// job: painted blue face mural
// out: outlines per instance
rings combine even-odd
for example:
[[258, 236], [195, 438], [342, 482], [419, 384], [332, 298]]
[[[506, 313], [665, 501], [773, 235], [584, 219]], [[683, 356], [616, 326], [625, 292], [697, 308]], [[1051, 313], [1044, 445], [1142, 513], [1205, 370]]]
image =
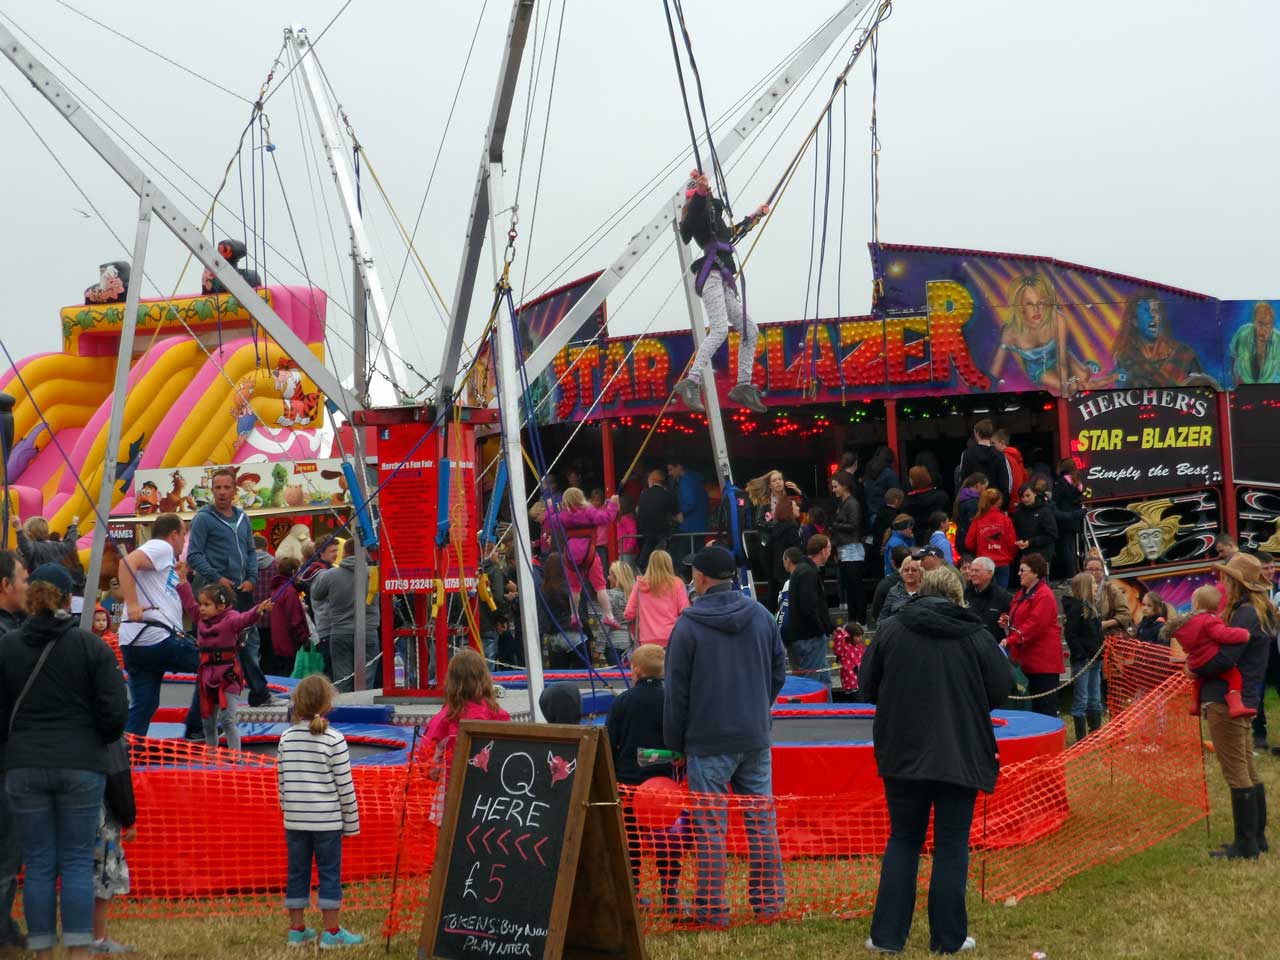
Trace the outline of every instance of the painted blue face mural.
[[1153, 341], [1161, 334], [1161, 320], [1160, 311], [1157, 304], [1152, 301], [1144, 300], [1137, 304], [1135, 326], [1140, 334], [1149, 341]]

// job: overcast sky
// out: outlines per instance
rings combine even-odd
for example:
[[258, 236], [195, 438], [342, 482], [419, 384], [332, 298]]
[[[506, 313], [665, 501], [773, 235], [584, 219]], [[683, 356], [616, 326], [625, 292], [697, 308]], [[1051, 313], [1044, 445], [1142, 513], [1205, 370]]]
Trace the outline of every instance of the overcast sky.
[[[1280, 9], [1243, 0], [1049, 3], [1023, 0], [898, 0], [880, 45], [881, 240], [1043, 254], [1229, 298], [1280, 297], [1277, 170], [1280, 91], [1274, 52]], [[534, 42], [544, 54], [523, 170], [516, 289], [528, 295], [609, 263], [683, 179], [687, 160], [571, 270], [559, 277], [552, 267], [689, 144], [660, 4], [567, 0], [534, 227], [533, 206], [562, 0], [540, 0], [536, 41], [531, 37], [506, 153], [510, 195], [520, 174], [522, 130]], [[413, 223], [482, 4], [354, 0], [315, 49], [400, 217]], [[53, 0], [0, 0], [5, 26], [17, 23], [182, 166], [183, 174], [117, 119], [116, 135], [143, 151], [151, 175], [173, 180], [199, 204], [180, 203], [198, 223], [209, 198], [188, 178], [215, 189], [249, 114], [249, 106], [93, 25]], [[8, 102], [0, 99], [4, 212], [5, 344], [16, 357], [59, 348], [57, 309], [78, 300], [102, 261], [128, 258]], [[268, 0], [222, 7], [155, 0], [72, 0], [75, 7], [252, 100], [293, 20], [317, 33], [341, 7], [341, 0]], [[274, 280], [301, 281], [300, 264], [343, 305], [349, 262], [334, 189], [313, 134], [300, 132], [293, 77], [266, 106], [284, 189], [268, 163], [266, 191], [267, 270]], [[710, 115], [717, 118], [839, 5], [835, 0], [740, 0], [733, 4], [685, 0]], [[509, 0], [489, 0], [416, 243], [446, 299], [452, 299], [464, 225], [511, 6]], [[848, 145], [837, 113], [827, 278], [820, 313], [834, 315], [839, 183], [846, 178], [842, 313], [864, 312], [869, 304], [870, 194], [868, 152], [870, 61], [858, 64], [847, 97]], [[814, 182], [811, 150], [751, 262], [751, 307], [758, 320], [800, 319], [804, 312]], [[0, 81], [126, 244], [131, 243], [137, 202], [131, 193], [7, 62], [0, 61]], [[814, 121], [835, 73], [826, 58], [762, 138], [730, 171], [729, 188], [740, 211], [761, 201]], [[615, 333], [687, 325], [681, 297], [663, 303], [678, 277], [674, 253], [663, 244], [642, 265], [659, 264], [644, 283], [624, 285], [609, 303]], [[396, 304], [395, 329], [407, 360], [434, 375], [443, 328], [415, 271], [407, 272]], [[395, 286], [405, 248], [365, 171], [365, 204], [388, 297]], [[177, 282], [184, 254], [165, 230], [155, 228], [146, 271], [167, 294]], [[478, 332], [492, 282], [485, 254], [471, 331]], [[223, 199], [239, 210], [241, 189], [235, 167]], [[286, 197], [301, 231], [301, 256], [285, 212]], [[196, 291], [199, 269], [188, 270], [179, 292]], [[220, 212], [217, 236], [242, 231]], [[350, 337], [340, 311], [330, 310], [334, 332]], [[85, 89], [46, 59], [79, 96]]]

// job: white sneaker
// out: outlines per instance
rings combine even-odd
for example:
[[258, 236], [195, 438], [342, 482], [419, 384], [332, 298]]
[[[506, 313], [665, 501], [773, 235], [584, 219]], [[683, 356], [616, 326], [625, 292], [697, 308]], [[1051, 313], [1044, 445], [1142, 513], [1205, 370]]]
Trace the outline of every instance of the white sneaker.
[[958, 950], [959, 952], [976, 950], [976, 942], [975, 938], [971, 936], [967, 936]]
[[900, 953], [900, 951], [878, 946], [869, 936], [864, 943], [865, 948], [873, 953], [894, 954]]

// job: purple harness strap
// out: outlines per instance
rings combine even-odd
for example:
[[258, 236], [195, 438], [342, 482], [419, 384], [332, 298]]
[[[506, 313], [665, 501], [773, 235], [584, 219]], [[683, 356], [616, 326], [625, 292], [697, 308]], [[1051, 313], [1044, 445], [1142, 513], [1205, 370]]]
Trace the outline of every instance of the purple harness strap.
[[734, 253], [734, 247], [730, 244], [714, 239], [709, 245], [703, 248], [704, 252], [703, 262], [695, 282], [695, 289], [698, 296], [702, 295], [704, 285], [712, 270], [717, 270], [721, 275], [723, 281], [736, 295], [737, 289], [733, 271], [721, 262], [718, 255], [721, 252]]

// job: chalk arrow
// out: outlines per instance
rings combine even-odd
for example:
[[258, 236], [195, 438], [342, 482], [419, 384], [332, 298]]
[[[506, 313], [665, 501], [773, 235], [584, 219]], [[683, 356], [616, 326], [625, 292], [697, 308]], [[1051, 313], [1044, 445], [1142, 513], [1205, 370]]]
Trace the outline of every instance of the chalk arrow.
[[546, 864], [540, 852], [541, 846], [546, 843], [549, 838], [548, 837], [544, 837], [536, 843], [533, 848], [535, 854], [540, 862], [545, 866]]
[[480, 827], [478, 824], [465, 837], [468, 846], [472, 852], [477, 852], [472, 841], [475, 833], [479, 831]]
[[512, 831], [508, 829], [498, 836], [494, 841], [501, 849], [504, 854], [509, 852], [503, 841]]
[[524, 860], [529, 859], [521, 846], [521, 843], [529, 838], [532, 834], [527, 833], [517, 838], [514, 842], [514, 845], [517, 851]]
[[492, 851], [489, 845], [489, 837], [496, 831], [496, 827], [489, 829], [482, 837], [482, 842], [487, 853]]

